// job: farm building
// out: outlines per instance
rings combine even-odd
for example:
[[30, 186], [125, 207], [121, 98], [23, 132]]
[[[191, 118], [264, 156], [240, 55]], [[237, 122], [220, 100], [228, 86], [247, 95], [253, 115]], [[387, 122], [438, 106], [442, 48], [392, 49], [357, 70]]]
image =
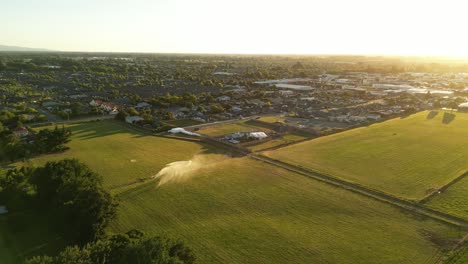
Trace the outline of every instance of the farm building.
[[24, 137], [28, 136], [29, 132], [25, 127], [20, 127], [22, 128], [18, 128], [13, 131], [14, 134], [20, 137]]
[[264, 132], [259, 131], [257, 132], [238, 132], [231, 134], [225, 136], [225, 139], [232, 143], [236, 144], [241, 142], [243, 141], [260, 140], [268, 137], [268, 135]]
[[126, 122], [132, 124], [136, 123], [136, 122], [144, 120], [142, 117], [138, 116], [127, 116], [125, 119]]

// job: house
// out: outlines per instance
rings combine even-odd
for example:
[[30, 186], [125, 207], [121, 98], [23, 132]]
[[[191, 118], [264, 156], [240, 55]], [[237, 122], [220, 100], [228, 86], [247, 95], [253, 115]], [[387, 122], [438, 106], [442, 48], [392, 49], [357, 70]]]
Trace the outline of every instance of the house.
[[100, 106], [102, 103], [102, 101], [98, 100], [93, 100], [88, 104], [95, 107], [96, 107]]
[[105, 111], [110, 112], [117, 109], [117, 107], [112, 104], [108, 103], [104, 103], [104, 101], [100, 106], [101, 109]]
[[240, 141], [233, 139], [229, 139], [228, 142], [234, 144], [239, 144], [240, 142]]
[[53, 107], [59, 105], [57, 102], [49, 101], [47, 102], [43, 102], [42, 105], [44, 107]]
[[144, 120], [142, 117], [138, 116], [127, 116], [125, 119], [126, 122], [131, 124], [135, 124], [137, 122]]
[[227, 102], [231, 100], [232, 99], [228, 96], [224, 95], [222, 96], [220, 96], [215, 99], [219, 102]]
[[262, 107], [266, 104], [265, 103], [258, 99], [253, 99], [249, 100], [246, 100], [247, 103], [251, 105], [254, 105], [258, 107]]
[[369, 114], [368, 116], [367, 114], [367, 119], [372, 120], [378, 120], [382, 117], [380, 115], [376, 114]]
[[275, 85], [276, 88], [285, 89], [297, 90], [304, 91], [312, 90], [315, 89], [310, 86], [305, 85], [287, 84], [275, 84]]
[[292, 91], [288, 90], [279, 90], [278, 93], [282, 96], [288, 97], [293, 95], [296, 94]]
[[20, 127], [22, 128], [18, 128], [13, 131], [14, 134], [20, 137], [25, 137], [29, 135], [29, 131], [24, 127]]
[[136, 111], [137, 110], [151, 109], [151, 105], [149, 103], [143, 102], [141, 102], [139, 103], [135, 106]]
[[114, 105], [110, 103], [99, 101], [101, 100], [93, 100], [88, 104], [94, 107], [98, 107], [103, 110], [108, 112], [112, 112], [117, 111], [117, 106]]
[[85, 98], [89, 96], [85, 94], [76, 94], [75, 95], [71, 95], [68, 97], [72, 99], [76, 99]]
[[367, 121], [367, 117], [363, 116], [350, 116], [349, 119], [350, 121], [355, 122], [363, 122]]
[[241, 108], [237, 106], [233, 106], [231, 110], [235, 113], [238, 113], [242, 111], [242, 108]]

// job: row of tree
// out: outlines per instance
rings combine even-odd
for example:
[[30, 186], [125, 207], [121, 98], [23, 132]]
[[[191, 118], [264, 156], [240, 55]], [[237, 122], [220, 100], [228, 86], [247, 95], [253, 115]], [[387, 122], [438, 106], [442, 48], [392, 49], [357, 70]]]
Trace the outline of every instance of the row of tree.
[[26, 264], [67, 264], [71, 263], [90, 264], [124, 264], [133, 263], [148, 264], [153, 263], [168, 264], [181, 263], [190, 264], [195, 262], [195, 257], [191, 250], [182, 241], [176, 241], [162, 237], [149, 237], [137, 230], [132, 230], [124, 234], [120, 234], [104, 238], [94, 242], [89, 243], [82, 247], [75, 246], [68, 247], [56, 256], [52, 257], [48, 256], [40, 256], [34, 257], [26, 261]]
[[14, 161], [19, 159], [31, 157], [39, 154], [50, 153], [66, 150], [68, 148], [64, 145], [70, 141], [71, 134], [71, 130], [64, 127], [60, 128], [56, 126], [54, 130], [46, 129], [41, 130], [37, 133], [28, 135], [27, 138], [21, 138], [12, 131], [6, 129], [0, 130], [0, 161]]

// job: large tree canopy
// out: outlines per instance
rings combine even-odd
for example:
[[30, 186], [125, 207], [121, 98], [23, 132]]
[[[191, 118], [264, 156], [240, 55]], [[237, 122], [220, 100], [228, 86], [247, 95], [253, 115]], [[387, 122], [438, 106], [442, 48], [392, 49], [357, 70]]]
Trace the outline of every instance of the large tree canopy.
[[162, 264], [174, 264], [178, 263], [185, 264], [191, 264], [195, 262], [195, 257], [190, 249], [181, 242], [161, 237], [147, 237], [141, 231], [133, 230], [125, 234], [116, 235], [109, 237], [87, 244], [83, 247], [74, 246], [65, 248], [61, 253], [54, 257], [44, 256], [33, 257], [26, 262], [28, 264], [100, 264], [126, 264], [130, 263], [145, 264], [151, 264], [155, 263]]
[[62, 227], [64, 232], [70, 239], [79, 243], [84, 243], [98, 238], [104, 233], [104, 229], [116, 213], [116, 203], [110, 194], [103, 188], [101, 177], [89, 169], [87, 166], [75, 159], [67, 159], [54, 162], [49, 162], [43, 167], [37, 168], [34, 172], [31, 178], [31, 183], [36, 187], [38, 200], [43, 206], [51, 209], [59, 223], [63, 223]]
[[0, 177], [0, 196], [8, 205], [15, 204], [14, 200], [21, 197], [28, 198], [24, 201], [31, 201], [30, 207], [39, 209], [44, 213], [49, 214], [51, 225], [69, 241], [83, 245], [88, 242], [100, 238], [104, 233], [104, 229], [115, 216], [117, 204], [112, 196], [103, 188], [101, 177], [92, 171], [84, 164], [75, 159], [67, 159], [58, 161], [46, 163], [43, 167], [33, 168], [26, 167], [10, 170]]

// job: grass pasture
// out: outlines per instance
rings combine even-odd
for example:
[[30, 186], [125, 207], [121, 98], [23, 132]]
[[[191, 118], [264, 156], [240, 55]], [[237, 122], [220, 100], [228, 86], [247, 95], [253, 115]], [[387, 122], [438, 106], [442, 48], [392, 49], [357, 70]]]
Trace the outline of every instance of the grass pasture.
[[[387, 204], [248, 158], [229, 158], [212, 149], [198, 143], [145, 135], [131, 130], [125, 125], [112, 121], [70, 124], [73, 133], [68, 152], [41, 156], [30, 161], [38, 165], [51, 160], [67, 158], [78, 158], [103, 176], [106, 188], [113, 188], [155, 174], [167, 164], [171, 162], [195, 158], [200, 166], [190, 173], [191, 177], [179, 182], [169, 182], [160, 186], [155, 181], [120, 188], [117, 196], [119, 200], [118, 218], [109, 227], [109, 232], [124, 232], [136, 228], [151, 234], [166, 234], [175, 238], [182, 238], [195, 252], [199, 263], [425, 263], [439, 251], [451, 247], [460, 234], [457, 228], [421, 216], [417, 216]], [[64, 244], [49, 230], [45, 229], [46, 221], [34, 215], [29, 216], [25, 212], [19, 215], [0, 215], [0, 263], [17, 263], [19, 258], [33, 254], [50, 253]]]
[[409, 199], [419, 200], [458, 177], [468, 169], [468, 114], [460, 113], [441, 112], [422, 112], [400, 119], [396, 119], [323, 137], [271, 151], [266, 151], [264, 155], [293, 164], [332, 175], [356, 183]]
[[24, 211], [20, 212], [10, 213], [7, 215], [0, 215], [0, 263], [5, 264], [12, 264], [21, 263], [21, 260], [30, 257], [40, 254], [55, 254], [56, 251], [62, 248], [66, 245], [66, 242], [52, 230], [49, 224], [50, 220], [48, 219], [39, 212], [31, 211]]
[[269, 123], [274, 123], [279, 122], [284, 123], [284, 122], [286, 118], [287, 117], [281, 116], [266, 116], [268, 117], [263, 117], [259, 118], [259, 121], [261, 121]]
[[38, 165], [42, 164], [48, 161], [67, 158], [76, 158], [85, 163], [92, 169], [103, 176], [105, 186], [111, 188], [126, 184], [141, 178], [147, 178], [155, 174], [167, 164], [171, 162], [191, 159], [195, 154], [212, 151], [199, 144], [185, 141], [147, 135], [142, 134], [129, 129], [122, 124], [114, 121], [96, 122], [71, 124], [68, 126], [72, 131], [72, 140], [68, 145], [70, 149], [62, 153], [46, 155], [31, 159], [32, 163]]
[[465, 176], [463, 179], [448, 188], [440, 193], [436, 195], [426, 203], [426, 205], [435, 209], [446, 212], [453, 215], [463, 218], [468, 219], [468, 177]]
[[198, 172], [195, 176], [186, 182], [165, 184], [159, 187], [154, 182], [141, 186], [120, 195], [119, 219], [109, 228], [115, 232], [125, 232], [132, 228], [137, 228], [153, 234], [164, 232], [170, 236], [181, 237], [194, 249], [200, 263], [424, 263], [453, 236], [458, 234], [455, 229], [438, 222], [407, 214], [396, 208], [341, 189], [336, 188], [244, 157], [224, 160]]

